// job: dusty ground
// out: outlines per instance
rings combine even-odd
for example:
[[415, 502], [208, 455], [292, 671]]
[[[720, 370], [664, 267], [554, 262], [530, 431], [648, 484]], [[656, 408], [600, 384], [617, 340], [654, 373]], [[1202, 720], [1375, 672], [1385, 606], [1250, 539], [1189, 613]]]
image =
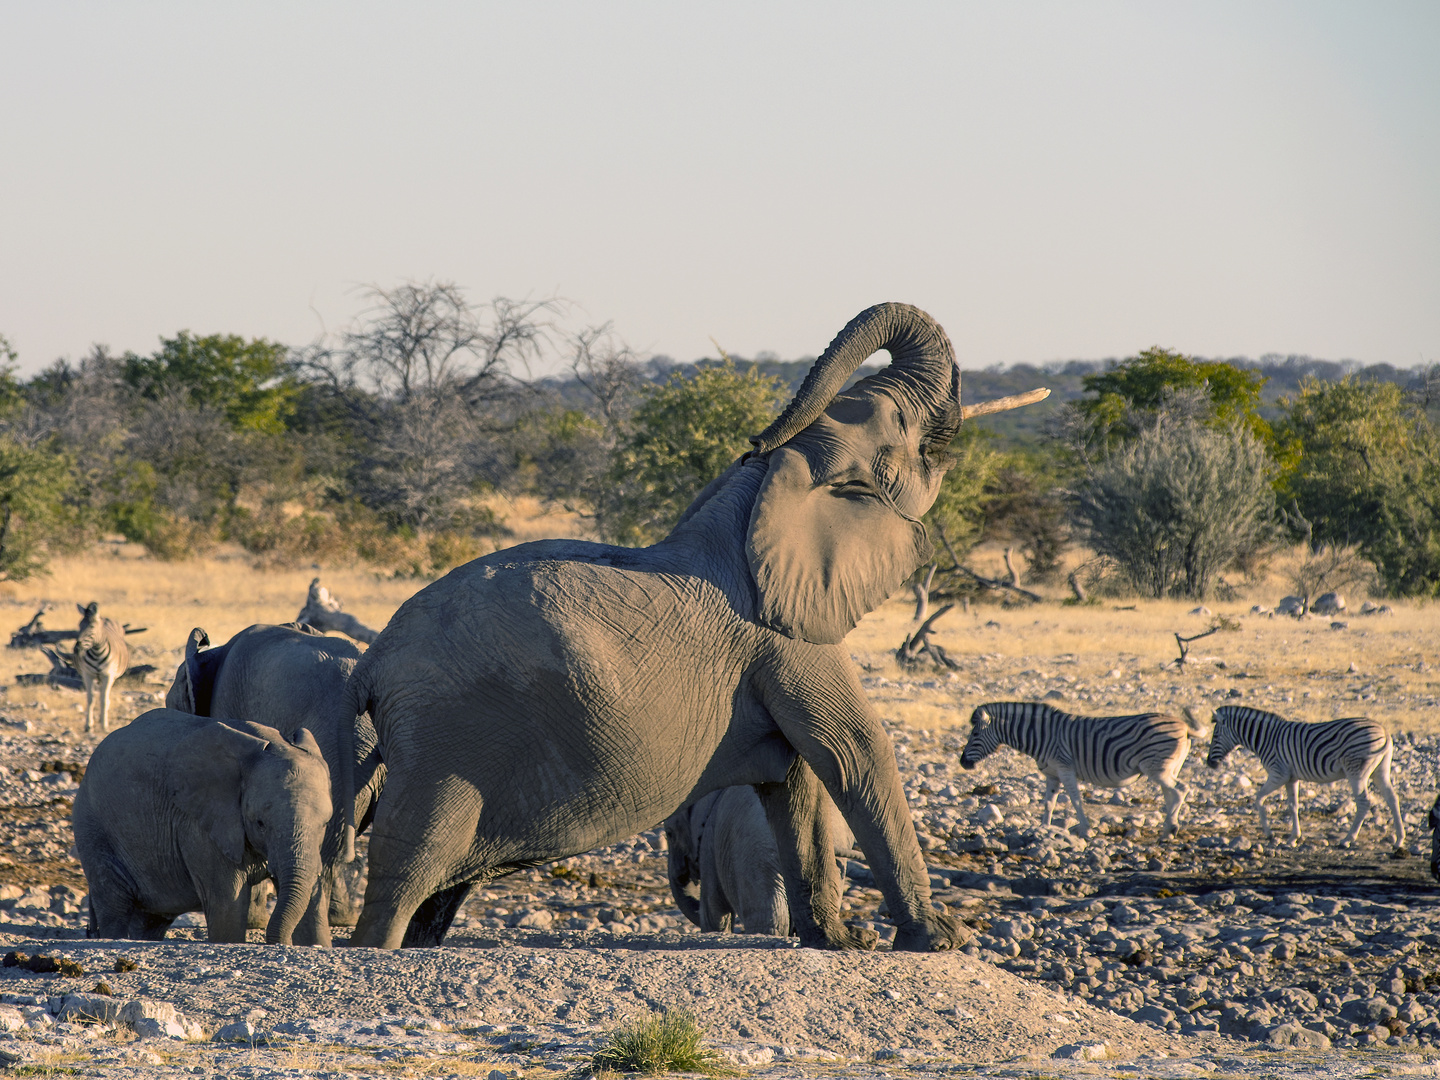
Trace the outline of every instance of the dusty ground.
[[[494, 883], [468, 900], [445, 950], [407, 955], [82, 942], [84, 881], [70, 852], [68, 810], [80, 769], [97, 739], [81, 732], [81, 694], [14, 685], [13, 675], [47, 668], [37, 651], [0, 651], [0, 927], [6, 948], [59, 950], [82, 965], [83, 979], [0, 968], [0, 1000], [20, 1010], [12, 1024], [0, 1005], [0, 1057], [100, 1076], [192, 1071], [251, 1076], [382, 1072], [462, 1076], [575, 1070], [621, 1016], [679, 1003], [693, 1008], [731, 1059], [761, 1075], [982, 1071], [997, 1075], [1113, 1073], [1114, 1064], [1050, 1055], [1101, 1042], [1143, 1076], [1361, 1074], [1378, 1064], [1397, 1074], [1440, 1072], [1427, 1057], [1440, 1034], [1440, 937], [1421, 826], [1440, 772], [1440, 623], [1433, 608], [1396, 605], [1393, 615], [1301, 621], [1248, 616], [1251, 603], [1274, 604], [1282, 585], [1202, 614], [1180, 603], [1108, 601], [1096, 606], [955, 609], [935, 634], [959, 670], [899, 669], [892, 653], [909, 628], [914, 606], [896, 599], [866, 620], [848, 641], [872, 699], [892, 732], [938, 899], [977, 928], [971, 956], [822, 956], [771, 939], [705, 938], [683, 923], [668, 894], [659, 833]], [[965, 774], [955, 764], [970, 709], [987, 700], [1047, 699], [1064, 708], [1095, 713], [1241, 702], [1309, 719], [1367, 713], [1398, 731], [1396, 780], [1411, 837], [1400, 859], [1373, 818], [1354, 853], [1331, 847], [1349, 817], [1340, 788], [1307, 791], [1301, 847], [1263, 842], [1249, 802], [1264, 770], [1243, 754], [1209, 774], [1198, 745], [1183, 778], [1192, 785], [1188, 822], [1175, 842], [1159, 844], [1157, 792], [1144, 781], [1120, 794], [1087, 791], [1096, 832], [1087, 843], [1039, 826], [1039, 775], [1009, 750]], [[99, 600], [105, 613], [151, 630], [133, 639], [138, 660], [159, 666], [157, 681], [123, 688], [115, 712], [124, 721], [162, 696], [190, 626], [203, 625], [218, 642], [249, 623], [292, 619], [316, 570], [257, 573], [239, 555], [165, 566], [121, 548], [106, 558], [63, 562], [39, 585], [0, 586], [0, 619], [23, 624], [43, 598], [59, 604], [46, 626], [72, 626], [73, 603]], [[105, 979], [118, 1002], [143, 997], [179, 1007], [194, 1038], [245, 1022], [268, 1046], [133, 1037], [125, 1025], [55, 1023], [50, 1003]], [[326, 569], [322, 579], [360, 619], [378, 628], [419, 583]], [[854, 919], [888, 931], [864, 864], [850, 864], [847, 900]], [[1239, 626], [1196, 642], [1185, 670], [1176, 670], [1174, 633], [1195, 634], [1223, 616]], [[109, 972], [120, 954], [140, 964], [133, 974]]]

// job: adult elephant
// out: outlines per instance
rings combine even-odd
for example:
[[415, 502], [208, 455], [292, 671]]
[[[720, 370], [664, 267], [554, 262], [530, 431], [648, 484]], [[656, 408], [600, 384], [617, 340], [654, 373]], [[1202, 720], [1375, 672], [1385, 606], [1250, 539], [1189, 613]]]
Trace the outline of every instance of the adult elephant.
[[[346, 682], [361, 655], [351, 642], [319, 633], [304, 624], [255, 624], [239, 632], [223, 645], [208, 649], [208, 636], [202, 628], [193, 629], [165, 702], [168, 708], [201, 716], [248, 721], [277, 729], [289, 740], [303, 727], [311, 731], [332, 774], [334, 815], [325, 833], [321, 851], [323, 870], [314, 903], [294, 931], [296, 944], [330, 945], [330, 922], [353, 922], [352, 906], [335, 881], [343, 866], [353, 858], [353, 832], [347, 835], [346, 823], [366, 825], [384, 778], [369, 717], [340, 714], [334, 706], [345, 697]], [[341, 753], [349, 755], [349, 771], [338, 768]], [[342, 813], [342, 799], [349, 798], [350, 814]]]
[[[886, 303], [862, 312], [830, 343], [789, 405], [746, 454], [702, 491], [665, 541], [639, 550], [569, 540], [526, 543], [459, 567], [406, 602], [360, 661], [350, 681], [346, 714], [370, 711], [389, 775], [372, 825], [367, 899], [350, 944], [389, 948], [440, 943], [469, 887], [512, 870], [580, 853], [634, 834], [710, 791], [737, 784], [757, 785], [776, 838], [795, 928], [807, 947], [873, 947], [874, 931], [851, 931], [840, 920], [840, 881], [821, 799], [822, 782], [864, 848], [896, 925], [896, 949], [950, 949], [965, 939], [958, 921], [932, 908], [926, 871], [888, 738], [865, 697], [842, 640], [855, 623], [896, 589], [931, 551], [921, 522], [951, 461], [946, 451], [964, 415], [952, 347], [939, 325], [915, 307]], [[859, 365], [878, 350], [890, 351], [889, 367], [840, 392]]]

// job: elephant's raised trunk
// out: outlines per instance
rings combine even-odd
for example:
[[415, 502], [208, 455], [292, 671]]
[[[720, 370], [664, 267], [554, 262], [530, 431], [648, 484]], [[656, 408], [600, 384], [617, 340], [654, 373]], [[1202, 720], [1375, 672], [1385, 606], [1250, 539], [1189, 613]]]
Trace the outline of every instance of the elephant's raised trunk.
[[[784, 444], [815, 421], [862, 363], [877, 351], [888, 350], [893, 360], [887, 368], [863, 381], [867, 387], [884, 390], [916, 414], [935, 416], [926, 440], [942, 446], [952, 440], [960, 421], [960, 384], [953, 348], [942, 328], [928, 314], [908, 304], [886, 303], [866, 309], [848, 323], [815, 362], [798, 392], [780, 415], [763, 433], [750, 439], [757, 453], [767, 453]], [[941, 403], [942, 414], [936, 416], [937, 403]]]

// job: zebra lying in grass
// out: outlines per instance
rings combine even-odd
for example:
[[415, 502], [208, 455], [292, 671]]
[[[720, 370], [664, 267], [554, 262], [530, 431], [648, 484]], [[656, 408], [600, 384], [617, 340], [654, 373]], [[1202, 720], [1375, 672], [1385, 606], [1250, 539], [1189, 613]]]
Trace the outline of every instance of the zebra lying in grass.
[[1263, 800], [1283, 786], [1287, 789], [1292, 823], [1291, 841], [1301, 839], [1298, 799], [1298, 781], [1328, 783], [1347, 778], [1354, 794], [1356, 811], [1343, 847], [1352, 845], [1370, 808], [1369, 779], [1373, 773], [1394, 819], [1396, 848], [1404, 844], [1405, 831], [1398, 800], [1388, 775], [1394, 751], [1391, 737], [1380, 723], [1362, 716], [1317, 723], [1290, 721], [1276, 714], [1241, 706], [1224, 706], [1214, 711], [1214, 733], [1206, 765], [1215, 769], [1237, 745], [1255, 752], [1267, 770], [1267, 778], [1254, 799], [1265, 837], [1273, 836]]
[[73, 653], [73, 664], [80, 676], [86, 692], [85, 732], [91, 732], [93, 725], [93, 716], [97, 684], [99, 689], [99, 706], [101, 730], [108, 731], [109, 698], [112, 685], [129, 667], [129, 650], [125, 638], [125, 628], [111, 619], [98, 616], [98, 604], [92, 601], [87, 607], [78, 607], [82, 616]]
[[1082, 803], [1077, 781], [1113, 788], [1124, 787], [1142, 774], [1156, 782], [1163, 792], [1166, 821], [1162, 836], [1172, 835], [1177, 829], [1187, 789], [1177, 778], [1189, 750], [1192, 736], [1204, 733], [1181, 717], [1157, 713], [1110, 717], [1076, 716], [1037, 703], [1001, 702], [981, 705], [971, 713], [972, 733], [961, 755], [960, 765], [967, 770], [1005, 744], [1034, 759], [1047, 779], [1044, 825], [1051, 824], [1060, 786], [1064, 785], [1077, 814], [1079, 835], [1087, 836], [1090, 828]]

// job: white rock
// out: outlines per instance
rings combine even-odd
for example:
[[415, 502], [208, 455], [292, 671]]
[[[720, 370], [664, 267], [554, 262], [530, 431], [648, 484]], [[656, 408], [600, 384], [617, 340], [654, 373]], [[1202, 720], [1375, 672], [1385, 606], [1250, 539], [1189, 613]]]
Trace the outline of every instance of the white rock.
[[67, 994], [57, 1016], [58, 1022], [97, 1022], [109, 1024], [115, 1023], [121, 1010], [123, 1002], [113, 997], [100, 994], [77, 994]]
[[1275, 613], [1281, 615], [1289, 615], [1298, 616], [1303, 612], [1305, 604], [1301, 597], [1291, 595], [1283, 598], [1275, 607]]
[[1320, 615], [1333, 615], [1346, 610], [1346, 602], [1343, 595], [1332, 591], [1321, 595], [1311, 606], [1311, 612]]
[[0, 1031], [11, 1032], [25, 1028], [27, 1024], [25, 1019], [17, 1008], [7, 1005], [0, 1007]]
[[120, 1022], [130, 1027], [142, 1038], [166, 1037], [179, 1039], [187, 1037], [187, 1024], [173, 1005], [141, 998], [127, 1002], [119, 1011], [117, 1018]]
[[1109, 1049], [1107, 1044], [1101, 1043], [1073, 1043], [1063, 1045], [1056, 1050], [1052, 1056], [1056, 1058], [1073, 1059], [1084, 1061], [1098, 1061], [1105, 1060], [1109, 1055]]
[[995, 804], [989, 804], [982, 809], [977, 816], [977, 820], [980, 824], [987, 825], [991, 825], [998, 824], [1004, 821], [1004, 814]]

